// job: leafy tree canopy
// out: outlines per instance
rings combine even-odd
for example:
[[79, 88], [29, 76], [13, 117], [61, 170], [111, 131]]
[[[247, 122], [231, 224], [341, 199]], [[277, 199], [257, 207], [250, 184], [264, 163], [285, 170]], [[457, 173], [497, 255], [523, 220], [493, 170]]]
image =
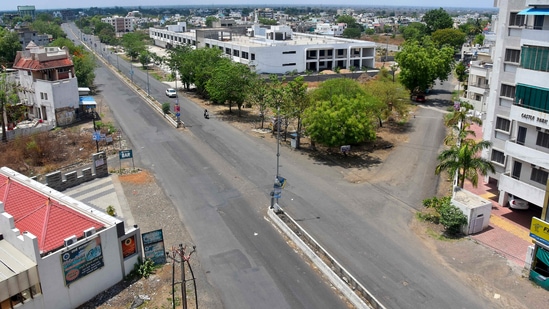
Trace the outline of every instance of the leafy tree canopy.
[[317, 101], [305, 111], [303, 121], [304, 126], [312, 141], [325, 145], [329, 147], [333, 147], [350, 144], [355, 144], [376, 139], [376, 133], [372, 121], [373, 117], [370, 106], [375, 103], [375, 98], [365, 95], [361, 95], [351, 98], [344, 95], [335, 95], [328, 101]]
[[426, 33], [430, 35], [434, 32], [440, 29], [453, 28], [453, 21], [451, 17], [443, 8], [438, 8], [440, 9], [435, 9], [427, 11], [423, 17], [423, 21], [426, 25]]
[[461, 50], [461, 48], [466, 41], [466, 34], [460, 30], [452, 28], [448, 28], [442, 29], [437, 30], [431, 34], [432, 39], [435, 44], [438, 48], [445, 46], [449, 46], [456, 50]]
[[205, 21], [206, 26], [210, 28], [213, 27], [213, 22], [215, 22], [219, 20], [217, 17], [213, 16], [208, 16]]
[[323, 82], [311, 93], [311, 99], [314, 101], [329, 101], [333, 96], [343, 95], [348, 98], [352, 98], [356, 97], [360, 95], [365, 95], [366, 93], [359, 83], [356, 80], [344, 78], [338, 78], [334, 79], [330, 79]]
[[396, 60], [399, 64], [400, 70], [399, 79], [404, 86], [412, 93], [418, 92], [422, 92], [431, 87], [437, 79], [442, 81], [447, 80], [448, 76], [451, 72], [454, 61], [453, 58], [454, 52], [453, 48], [447, 47], [437, 48], [430, 39], [429, 37], [424, 37], [422, 45], [417, 41], [406, 41], [403, 45], [401, 51], [397, 53]]
[[19, 38], [16, 32], [10, 31], [4, 28], [0, 28], [0, 64], [7, 67], [11, 67], [18, 51], [21, 50], [21, 43], [19, 42]]
[[359, 39], [361, 36], [361, 30], [358, 28], [351, 28], [347, 27], [343, 32], [342, 36], [345, 38]]
[[422, 41], [423, 37], [426, 35], [427, 29], [425, 24], [417, 22], [412, 22], [414, 23], [410, 23], [408, 26], [402, 27], [401, 31], [403, 36], [406, 41], [411, 40]]
[[212, 100], [223, 104], [227, 103], [229, 106], [229, 111], [232, 112], [232, 106], [236, 104], [239, 112], [239, 117], [241, 114], [241, 108], [247, 96], [248, 88], [252, 81], [254, 75], [250, 70], [248, 66], [244, 64], [234, 62], [226, 58], [222, 58], [222, 60], [218, 61], [217, 66], [213, 69], [211, 77], [206, 83], [205, 87], [209, 96]]

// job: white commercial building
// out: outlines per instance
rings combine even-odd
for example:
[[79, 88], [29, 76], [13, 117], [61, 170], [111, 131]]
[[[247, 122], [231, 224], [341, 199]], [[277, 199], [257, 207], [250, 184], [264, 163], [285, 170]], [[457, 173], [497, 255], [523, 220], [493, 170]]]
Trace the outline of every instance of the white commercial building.
[[126, 231], [123, 221], [61, 193], [47, 186], [3, 166], [0, 170], [0, 266], [0, 308], [41, 309], [57, 308], [62, 309], [76, 308], [120, 281], [130, 273], [141, 254], [139, 229], [135, 227]]
[[115, 16], [110, 17], [101, 18], [101, 22], [107, 23], [111, 25], [115, 28], [115, 32], [117, 36], [121, 36], [126, 33], [134, 31], [137, 25], [139, 18], [132, 16], [125, 17]]
[[[497, 0], [496, 4], [499, 9], [499, 18], [496, 28], [497, 41], [491, 58], [494, 60], [487, 103], [486, 118], [483, 124], [483, 139], [493, 142], [491, 148], [483, 153], [483, 157], [491, 160], [496, 168], [496, 173], [487, 176], [497, 181], [499, 192], [499, 203], [503, 205], [507, 203], [510, 194], [543, 208], [549, 171], [549, 0]], [[482, 79], [478, 80], [482, 86]]]
[[361, 70], [375, 67], [375, 43], [366, 41], [297, 33], [293, 33], [289, 26], [272, 26], [268, 28], [263, 28], [256, 24], [244, 32], [237, 29], [217, 28], [193, 30], [189, 32], [181, 31], [170, 31], [169, 29], [149, 28], [150, 36], [154, 41], [155, 45], [167, 48], [185, 44], [200, 48], [219, 48], [234, 61], [251, 66], [259, 73], [283, 74], [290, 71], [298, 72], [343, 69], [352, 69]]

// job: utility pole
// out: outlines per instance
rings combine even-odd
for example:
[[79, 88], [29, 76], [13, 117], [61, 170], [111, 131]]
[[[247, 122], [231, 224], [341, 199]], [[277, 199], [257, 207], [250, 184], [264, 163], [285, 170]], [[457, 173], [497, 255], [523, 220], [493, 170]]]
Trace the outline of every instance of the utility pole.
[[192, 278], [195, 296], [195, 308], [198, 309], [198, 300], [195, 276], [189, 261], [193, 253], [196, 252], [196, 246], [192, 245], [192, 251], [186, 255], [187, 245], [179, 244], [178, 248], [172, 247], [172, 250], [166, 252], [166, 257], [172, 260], [172, 308], [175, 309], [175, 263], [181, 263], [181, 294], [183, 309], [187, 309], [186, 289], [185, 266], [185, 262], [188, 265]]

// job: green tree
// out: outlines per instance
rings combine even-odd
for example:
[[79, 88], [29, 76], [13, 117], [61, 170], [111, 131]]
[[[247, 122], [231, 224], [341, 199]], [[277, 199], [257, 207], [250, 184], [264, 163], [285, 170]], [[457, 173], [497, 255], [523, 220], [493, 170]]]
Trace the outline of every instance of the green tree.
[[19, 42], [19, 38], [16, 32], [9, 31], [4, 28], [0, 28], [0, 65], [7, 67], [11, 67], [18, 51], [21, 50], [21, 43]]
[[348, 38], [357, 39], [361, 37], [361, 30], [358, 28], [349, 28], [349, 27], [344, 30], [342, 35], [344, 38]]
[[310, 99], [307, 91], [308, 87], [304, 80], [303, 76], [298, 76], [293, 80], [287, 83], [286, 89], [287, 99], [286, 109], [286, 113], [289, 118], [294, 118], [297, 120], [296, 141], [296, 148], [299, 148], [302, 128], [302, 119], [305, 111], [310, 105]]
[[241, 117], [241, 108], [247, 96], [248, 87], [252, 79], [253, 74], [250, 70], [249, 67], [243, 64], [234, 62], [223, 57], [224, 61], [219, 61], [214, 69], [213, 69], [211, 78], [206, 83], [205, 87], [210, 98], [211, 99], [222, 104], [228, 103], [229, 107], [229, 112], [232, 112], [232, 106], [235, 105], [238, 107], [238, 116]]
[[444, 116], [444, 123], [447, 127], [451, 129], [449, 133], [445, 139], [445, 144], [451, 146], [455, 145], [459, 145], [466, 141], [468, 137], [476, 137], [475, 132], [469, 128], [474, 124], [482, 125], [482, 120], [477, 117], [472, 115], [471, 111], [474, 109], [472, 105], [466, 102], [460, 101], [458, 106], [454, 107], [452, 111], [448, 113]]
[[466, 34], [460, 30], [451, 28], [447, 28], [445, 29], [441, 29], [437, 30], [431, 34], [432, 39], [436, 46], [440, 48], [444, 46], [448, 46], [452, 47], [455, 51], [459, 51], [463, 45], [466, 41]]
[[186, 45], [178, 45], [168, 51], [169, 55], [168, 64], [172, 71], [178, 71], [180, 79], [183, 84], [185, 89], [189, 90], [190, 86], [193, 82], [194, 78], [193, 72], [194, 64], [191, 60], [191, 54], [193, 50], [190, 46]]
[[447, 79], [452, 70], [454, 50], [449, 47], [436, 48], [429, 37], [425, 37], [422, 44], [416, 41], [406, 41], [403, 45], [401, 51], [396, 54], [396, 60], [399, 64], [400, 69], [399, 80], [411, 93], [422, 92], [432, 86], [437, 79], [443, 81]]
[[360, 83], [355, 80], [346, 78], [337, 78], [333, 79], [330, 79], [323, 82], [313, 91], [311, 93], [311, 99], [314, 101], [327, 101], [331, 100], [335, 96], [342, 95], [348, 98], [352, 98], [356, 97], [360, 95], [365, 95], [366, 93], [363, 87], [361, 87]]
[[247, 92], [247, 96], [246, 100], [253, 105], [258, 106], [260, 115], [261, 123], [261, 129], [265, 128], [264, 127], [264, 122], [268, 106], [269, 106], [269, 89], [265, 79], [259, 78], [256, 74], [250, 82], [250, 88], [251, 90]]
[[4, 73], [0, 73], [0, 124], [2, 128], [2, 141], [7, 142], [6, 124], [4, 120], [4, 116], [8, 109], [12, 106], [19, 102], [18, 91], [18, 86], [13, 77], [8, 74], [3, 72]]
[[477, 34], [474, 39], [473, 42], [473, 44], [477, 44], [482, 46], [484, 43], [485, 36], [482, 34]]
[[213, 22], [219, 21], [219, 19], [217, 17], [213, 16], [208, 16], [205, 21], [206, 26], [209, 28], [213, 27]]
[[456, 75], [456, 77], [458, 81], [458, 97], [461, 97], [460, 92], [461, 84], [467, 81], [468, 77], [467, 68], [463, 63], [464, 62], [458, 62], [456, 66], [455, 67], [454, 71]]
[[380, 104], [376, 114], [377, 114], [380, 128], [383, 120], [402, 119], [407, 116], [409, 108], [409, 103], [408, 94], [405, 88], [398, 83], [393, 83], [389, 78], [378, 78], [368, 82], [365, 86], [367, 91], [379, 100]]
[[440, 9], [435, 9], [427, 11], [423, 17], [423, 21], [426, 25], [426, 33], [429, 35], [440, 29], [453, 28], [453, 21], [451, 17], [443, 8], [438, 8]]
[[141, 50], [139, 54], [139, 61], [144, 69], [148, 69], [147, 67], [151, 60], [150, 52], [147, 50]]
[[341, 15], [337, 17], [336, 22], [337, 23], [346, 23], [347, 25], [347, 27], [355, 27], [356, 23], [357, 24], [356, 20], [353, 16], [349, 15]]
[[36, 20], [31, 25], [32, 29], [40, 33], [44, 33], [52, 35], [53, 39], [61, 38], [62, 37], [66, 37], [66, 34], [57, 23], [48, 21]]
[[427, 32], [427, 28], [425, 24], [417, 22], [413, 22], [403, 28], [401, 31], [404, 39], [407, 41], [411, 40], [422, 41]]
[[190, 72], [188, 73], [192, 75], [192, 82], [196, 87], [197, 91], [199, 94], [207, 96], [208, 94], [206, 90], [206, 84], [213, 75], [213, 71], [217, 66], [218, 62], [227, 59], [222, 56], [222, 51], [216, 48], [199, 48], [190, 52], [186, 61], [189, 61], [190, 66], [189, 69]]
[[349, 144], [355, 144], [376, 139], [376, 132], [370, 120], [374, 117], [370, 113], [370, 105], [374, 99], [366, 96], [359, 96], [352, 98], [347, 97], [343, 95], [332, 96], [330, 101], [317, 101], [305, 111], [303, 121], [306, 130], [312, 141], [320, 143], [330, 147], [334, 147]]
[[276, 25], [278, 24], [277, 20], [273, 19], [265, 18], [259, 18], [259, 20], [260, 24], [265, 25]]
[[135, 32], [131, 32], [124, 35], [121, 42], [122, 46], [125, 48], [126, 54], [130, 57], [132, 61], [139, 57], [140, 53], [146, 49], [145, 38], [142, 33]]
[[435, 169], [435, 174], [439, 174], [443, 171], [447, 171], [451, 175], [456, 175], [457, 172], [458, 185], [463, 189], [465, 179], [469, 179], [474, 187], [477, 187], [479, 173], [484, 176], [489, 172], [495, 173], [495, 170], [491, 162], [480, 157], [481, 151], [490, 147], [491, 143], [488, 141], [476, 141], [467, 139], [462, 141], [461, 145], [451, 147], [448, 149], [444, 150], [439, 154], [438, 159], [440, 162]]

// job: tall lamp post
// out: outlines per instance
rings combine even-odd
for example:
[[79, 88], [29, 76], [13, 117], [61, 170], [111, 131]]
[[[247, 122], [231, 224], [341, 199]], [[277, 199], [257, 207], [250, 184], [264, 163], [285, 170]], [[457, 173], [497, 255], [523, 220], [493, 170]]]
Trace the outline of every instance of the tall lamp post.
[[280, 177], [279, 170], [280, 146], [280, 128], [281, 124], [280, 117], [280, 107], [277, 107], [277, 115], [276, 119], [277, 123], [276, 125], [277, 129], [277, 137], [276, 170], [276, 175], [272, 193], [271, 194], [271, 208], [276, 213], [280, 212], [280, 207], [278, 201], [281, 195], [282, 188], [284, 185], [284, 178]]
[[150, 96], [149, 80], [149, 70], [147, 65], [146, 69], [147, 75], [147, 95]]

